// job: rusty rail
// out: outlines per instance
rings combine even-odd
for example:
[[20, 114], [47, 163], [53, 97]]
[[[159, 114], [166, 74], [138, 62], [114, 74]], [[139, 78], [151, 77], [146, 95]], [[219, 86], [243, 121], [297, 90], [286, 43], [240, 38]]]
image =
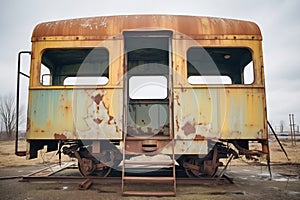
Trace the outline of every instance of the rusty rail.
[[93, 181], [91, 179], [87, 179], [84, 181], [80, 184], [79, 183], [78, 189], [82, 190], [86, 190], [90, 188], [89, 187], [93, 184]]
[[77, 164], [74, 162], [69, 162], [61, 165], [57, 164], [50, 165], [44, 168], [31, 173], [22, 177], [22, 179], [25, 179], [31, 177], [48, 177], [54, 175], [56, 173], [71, 167], [73, 167]]
[[[24, 176], [13, 177], [16, 178], [21, 178], [20, 182], [42, 182], [44, 181], [71, 182], [79, 183], [78, 189], [83, 190], [87, 190], [93, 183], [102, 184], [120, 184], [121, 186], [122, 180], [122, 176], [110, 177], [101, 177], [89, 176], [85, 177], [79, 176], [60, 176], [55, 174], [60, 171], [69, 169], [74, 167], [77, 163], [66, 163], [62, 166], [58, 167], [60, 165], [53, 165], [51, 169], [47, 167]], [[206, 178], [207, 177], [199, 178], [176, 178], [177, 184], [182, 185], [216, 185], [216, 183], [220, 185], [229, 184], [233, 184], [233, 179], [228, 177], [223, 174], [222, 177]]]
[[[45, 181], [52, 181], [71, 182], [82, 182], [82, 183], [87, 180], [87, 177], [71, 176], [47, 176], [43, 177], [31, 176], [26, 176], [22, 178], [21, 182], [31, 182], [38, 181], [36, 182]], [[216, 178], [177, 178], [176, 180], [178, 185], [213, 185], [215, 184], [218, 177], [214, 177]], [[121, 177], [104, 177], [106, 178], [100, 177], [88, 177], [88, 179], [94, 183], [103, 184], [113, 184], [111, 183], [117, 184], [121, 184]], [[224, 175], [223, 177], [219, 178], [218, 184], [220, 185], [227, 184], [233, 184], [233, 179]]]

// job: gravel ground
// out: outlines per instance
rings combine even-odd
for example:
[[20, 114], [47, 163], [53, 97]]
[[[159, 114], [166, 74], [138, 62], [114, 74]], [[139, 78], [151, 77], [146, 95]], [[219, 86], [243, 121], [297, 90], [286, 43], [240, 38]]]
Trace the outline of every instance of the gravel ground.
[[[224, 200], [231, 199], [265, 199], [300, 199], [300, 158], [299, 154], [300, 148], [300, 141], [298, 141], [297, 146], [292, 146], [287, 138], [281, 142], [288, 153], [290, 160], [288, 161], [285, 157], [279, 146], [272, 138], [270, 141], [271, 157], [271, 167], [273, 176], [271, 180], [267, 168], [268, 167], [255, 165], [255, 163], [247, 164], [238, 160], [234, 160], [225, 173], [234, 179], [234, 184], [219, 185], [215, 186], [203, 185], [177, 185], [177, 192], [176, 197], [162, 197], [158, 198], [154, 197], [122, 197], [121, 192], [121, 184], [102, 184], [94, 183], [89, 190], [77, 190], [80, 183], [72, 182], [51, 182], [47, 181], [35, 182], [20, 182], [18, 177], [29, 174], [39, 169], [43, 168], [50, 163], [57, 163], [57, 159], [53, 156], [55, 153], [46, 154], [41, 151], [40, 158], [33, 160], [26, 161], [25, 158], [21, 158], [14, 155], [14, 141], [0, 141], [0, 199], [6, 200], [10, 199], [15, 200], [35, 200], [60, 199], [64, 200], [73, 199], [87, 199], [91, 200], [96, 199], [211, 199], [220, 199]], [[147, 186], [138, 184], [136, 187], [150, 187], [157, 191], [160, 186], [152, 184]], [[67, 170], [62, 173], [69, 173], [78, 174], [77, 170], [69, 171]], [[71, 159], [64, 157], [65, 162]], [[6, 177], [10, 177], [10, 179], [2, 179]]]
[[[177, 185], [177, 193], [176, 197], [162, 197], [158, 198], [152, 197], [122, 197], [121, 192], [121, 184], [102, 184], [94, 183], [89, 190], [77, 190], [79, 183], [73, 182], [52, 182], [48, 181], [34, 182], [19, 182], [20, 178], [0, 180], [0, 193], [1, 199], [24, 200], [57, 199], [61, 199], [65, 200], [70, 199], [154, 199], [221, 199], [225, 200], [230, 199], [300, 199], [300, 183], [299, 179], [300, 165], [289, 164], [287, 165], [272, 165], [272, 171], [273, 177], [270, 181], [269, 173], [266, 167], [245, 165], [235, 166], [230, 166], [226, 174], [231, 177], [234, 177], [234, 184], [219, 185], [215, 186], [205, 185]], [[0, 177], [9, 176], [16, 176], [25, 175], [44, 167], [45, 166], [34, 166], [1, 168], [0, 173]], [[154, 189], [160, 189], [154, 184], [147, 186]], [[62, 173], [73, 173], [75, 172], [66, 170]], [[146, 186], [138, 185], [139, 190]]]

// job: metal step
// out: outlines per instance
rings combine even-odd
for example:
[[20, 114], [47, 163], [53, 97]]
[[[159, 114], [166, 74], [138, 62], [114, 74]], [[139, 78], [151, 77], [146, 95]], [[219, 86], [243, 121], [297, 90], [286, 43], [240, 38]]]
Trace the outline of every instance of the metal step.
[[125, 160], [125, 165], [141, 165], [145, 166], [143, 165], [156, 166], [171, 166], [176, 163], [173, 161], [135, 161]]
[[162, 182], [166, 183], [167, 182], [175, 182], [174, 177], [147, 177], [131, 176], [124, 176], [123, 179], [124, 181], [133, 182], [152, 182], [150, 183], [156, 182], [154, 183]]
[[141, 191], [124, 191], [123, 194], [125, 196], [174, 196], [177, 194], [174, 192], [157, 192]]
[[[142, 155], [140, 157], [136, 156], [131, 158], [131, 160], [126, 160], [126, 150], [127, 149], [123, 148], [123, 157], [122, 168], [122, 195], [125, 196], [176, 196], [176, 177], [175, 168], [178, 164], [175, 159], [174, 152], [174, 141], [172, 138], [172, 157], [168, 155], [168, 159], [164, 158], [164, 156], [156, 158], [155, 155], [149, 157]], [[127, 170], [137, 169], [141, 168], [172, 168], [172, 176], [138, 176], [134, 175], [132, 176], [127, 173], [131, 173]], [[144, 184], [153, 183], [162, 184], [162, 186], [171, 187], [166, 189], [165, 191], [164, 187], [159, 188], [160, 191], [148, 191], [149, 186], [145, 185], [147, 189], [143, 188], [137, 189], [140, 187], [135, 187]], [[127, 139], [124, 136], [123, 141], [125, 147]], [[134, 189], [131, 188], [134, 186]]]

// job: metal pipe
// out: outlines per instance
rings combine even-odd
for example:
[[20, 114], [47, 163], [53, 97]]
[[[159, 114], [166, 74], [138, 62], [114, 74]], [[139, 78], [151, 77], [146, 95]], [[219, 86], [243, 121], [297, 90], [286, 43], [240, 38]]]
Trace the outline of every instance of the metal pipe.
[[276, 139], [284, 153], [287, 159], [290, 160], [288, 157], [288, 156], [280, 141], [277, 136], [273, 128], [269, 122], [268, 120], [267, 123], [269, 126]]
[[293, 136], [293, 140], [295, 147], [296, 145], [296, 138], [295, 127], [294, 118], [294, 114], [292, 114], [292, 122]]
[[16, 103], [16, 124], [15, 147], [15, 154], [19, 156], [25, 156], [26, 154], [26, 152], [22, 152], [18, 151], [18, 140], [19, 118], [19, 110], [20, 92], [20, 74], [28, 78], [29, 78], [29, 76], [21, 72], [21, 55], [24, 54], [30, 54], [31, 56], [31, 51], [22, 51], [18, 53], [18, 64], [17, 69], [17, 86]]

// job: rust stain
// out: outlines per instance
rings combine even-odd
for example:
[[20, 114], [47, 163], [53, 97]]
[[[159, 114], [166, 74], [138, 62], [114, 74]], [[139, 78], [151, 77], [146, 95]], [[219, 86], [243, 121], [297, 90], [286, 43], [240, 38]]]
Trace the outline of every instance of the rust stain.
[[181, 103], [179, 101], [179, 95], [177, 95], [176, 94], [175, 99], [177, 102], [178, 106], [181, 106]]
[[67, 138], [64, 134], [54, 133], [54, 135], [55, 139], [62, 140], [68, 139]]
[[202, 141], [206, 138], [204, 136], [200, 135], [197, 134], [197, 136], [196, 134], [194, 140], [197, 141]]
[[[108, 125], [109, 124], [111, 124], [111, 121], [114, 120], [114, 117], [109, 115]], [[108, 112], [108, 111], [107, 110], [107, 112]], [[115, 121], [114, 122], [115, 124]]]
[[182, 127], [182, 131], [183, 130], [185, 135], [187, 136], [192, 133], [195, 133], [196, 129], [195, 128], [190, 122], [186, 122], [186, 124]]
[[186, 87], [185, 89], [182, 83], [179, 83], [181, 90], [181, 92], [187, 92], [187, 91]]
[[104, 120], [102, 119], [97, 118], [92, 120], [94, 121], [94, 122], [98, 124], [99, 124]]
[[116, 124], [116, 132], [119, 132], [120, 130], [120, 129]]
[[100, 103], [103, 99], [104, 93], [103, 95], [99, 94], [95, 95], [97, 96], [91, 96], [91, 98], [98, 106]]
[[176, 129], [178, 133], [179, 131], [179, 127], [180, 129], [178, 118], [178, 116], [176, 116]]

